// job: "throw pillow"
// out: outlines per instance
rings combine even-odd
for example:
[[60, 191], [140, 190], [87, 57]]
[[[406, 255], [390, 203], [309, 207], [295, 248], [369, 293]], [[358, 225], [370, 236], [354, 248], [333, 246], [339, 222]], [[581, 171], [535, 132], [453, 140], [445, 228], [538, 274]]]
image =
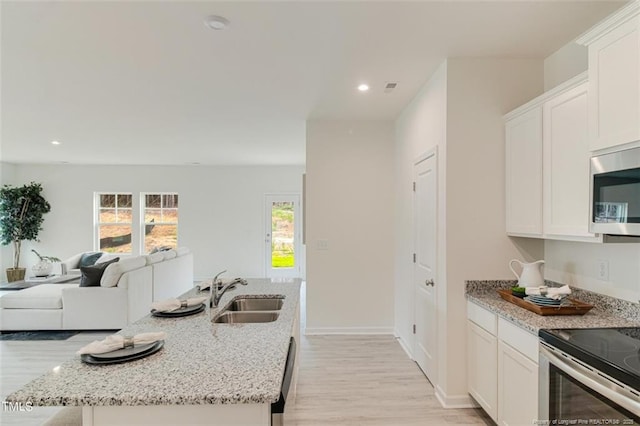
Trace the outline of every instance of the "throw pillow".
[[126, 257], [116, 264], [110, 265], [104, 272], [100, 281], [100, 285], [103, 287], [116, 287], [122, 275], [127, 272], [146, 266], [146, 257], [142, 256], [136, 256], [134, 257]]
[[83, 253], [79, 261], [78, 267], [80, 268], [94, 265], [98, 259], [102, 256], [103, 252], [93, 252], [91, 253]]
[[102, 276], [106, 268], [111, 264], [120, 260], [117, 256], [116, 258], [106, 262], [80, 268], [81, 272], [81, 276], [80, 287], [90, 287], [94, 286], [99, 287]]

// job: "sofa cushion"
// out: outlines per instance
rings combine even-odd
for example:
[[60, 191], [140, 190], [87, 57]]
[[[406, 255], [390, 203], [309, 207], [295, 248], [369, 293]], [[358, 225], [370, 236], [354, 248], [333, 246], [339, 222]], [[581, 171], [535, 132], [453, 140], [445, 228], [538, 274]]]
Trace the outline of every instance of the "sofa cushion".
[[110, 265], [105, 271], [100, 281], [100, 285], [103, 287], [116, 287], [123, 273], [146, 266], [146, 256], [137, 256], [124, 259], [119, 262]]
[[174, 250], [172, 249], [161, 252], [164, 256], [164, 259], [167, 260], [175, 258], [177, 256], [177, 252]]
[[103, 254], [102, 252], [86, 252], [88, 253], [83, 253], [80, 258], [78, 265], [78, 268], [90, 266], [94, 265], [96, 262]]
[[110, 265], [119, 261], [118, 257], [113, 259], [106, 262], [98, 263], [94, 265], [80, 268], [81, 274], [80, 287], [97, 287], [101, 285], [101, 280], [105, 271]]
[[164, 254], [161, 252], [155, 252], [157, 253], [150, 254], [145, 256], [146, 260], [146, 264], [149, 265], [161, 262], [164, 260]]
[[62, 309], [62, 288], [78, 287], [78, 284], [43, 284], [22, 290], [8, 293], [0, 297], [0, 307], [7, 309]]
[[175, 249], [178, 257], [189, 253], [190, 251], [188, 247], [177, 247], [179, 248]]

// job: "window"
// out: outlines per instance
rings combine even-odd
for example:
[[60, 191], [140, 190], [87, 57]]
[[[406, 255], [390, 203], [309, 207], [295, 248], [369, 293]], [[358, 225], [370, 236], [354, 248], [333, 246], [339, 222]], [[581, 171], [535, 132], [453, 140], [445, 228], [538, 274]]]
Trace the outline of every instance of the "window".
[[98, 244], [96, 248], [101, 251], [116, 253], [132, 253], [132, 247], [131, 243], [132, 237], [132, 194], [122, 193], [96, 193], [97, 207], [97, 224], [96, 228]]
[[155, 193], [153, 194], [144, 194], [142, 207], [144, 222], [143, 252], [148, 253], [157, 248], [166, 247], [177, 248], [178, 224], [178, 194], [172, 193]]

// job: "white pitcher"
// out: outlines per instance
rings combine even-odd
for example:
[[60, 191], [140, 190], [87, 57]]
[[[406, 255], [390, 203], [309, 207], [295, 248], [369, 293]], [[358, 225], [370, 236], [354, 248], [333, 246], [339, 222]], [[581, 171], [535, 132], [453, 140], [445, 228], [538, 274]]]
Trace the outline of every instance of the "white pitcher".
[[[540, 260], [532, 263], [525, 263], [513, 258], [509, 263], [509, 267], [510, 269], [518, 279], [518, 286], [523, 287], [538, 287], [544, 285], [544, 280], [541, 272], [541, 268], [544, 263], [544, 260]], [[512, 266], [514, 262], [519, 263], [522, 269], [522, 271], [520, 275], [514, 270]]]

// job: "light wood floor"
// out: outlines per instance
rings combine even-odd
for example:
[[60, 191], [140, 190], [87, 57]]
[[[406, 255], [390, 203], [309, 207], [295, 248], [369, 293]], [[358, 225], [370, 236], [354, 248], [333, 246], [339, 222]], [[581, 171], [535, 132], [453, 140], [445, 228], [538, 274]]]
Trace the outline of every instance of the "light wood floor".
[[433, 388], [416, 364], [408, 358], [406, 354], [392, 336], [310, 336], [302, 338], [301, 357], [296, 404], [285, 416], [285, 425], [309, 426], [334, 425], [346, 426], [359, 425], [473, 425], [493, 424], [481, 409], [443, 409], [435, 397]]
[[[410, 360], [392, 336], [312, 336], [301, 338], [301, 359], [296, 404], [287, 406], [285, 425], [307, 426], [342, 425], [473, 425], [492, 424], [481, 410], [467, 409], [442, 409], [436, 399], [433, 389], [414, 362]], [[0, 341], [0, 394], [2, 398], [72, 356], [77, 349], [90, 341], [103, 338], [106, 333], [82, 333], [64, 341], [29, 342]], [[31, 412], [0, 412], [0, 425], [40, 425], [61, 409], [48, 407], [37, 407]]]

